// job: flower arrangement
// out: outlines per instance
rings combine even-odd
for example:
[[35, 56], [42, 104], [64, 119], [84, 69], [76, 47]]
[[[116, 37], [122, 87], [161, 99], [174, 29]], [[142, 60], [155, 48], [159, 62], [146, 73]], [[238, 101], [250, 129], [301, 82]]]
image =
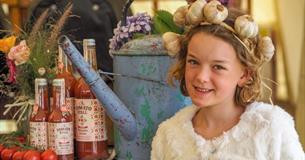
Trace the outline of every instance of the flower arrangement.
[[132, 39], [136, 36], [149, 34], [151, 31], [151, 25], [152, 21], [150, 16], [146, 13], [139, 13], [134, 16], [127, 17], [127, 21], [126, 25], [122, 25], [120, 21], [117, 25], [117, 28], [114, 29], [114, 35], [112, 39], [110, 39], [110, 47], [109, 45], [110, 50], [118, 50], [123, 44]]
[[[124, 13], [123, 11], [123, 19], [117, 24], [117, 28], [114, 29], [114, 36], [109, 40], [110, 42], [109, 49], [110, 47], [110, 54], [111, 54], [115, 51], [119, 50], [125, 43], [133, 39], [141, 38], [145, 36], [145, 35], [160, 34], [171, 31], [177, 33], [181, 34], [183, 31], [183, 29], [176, 25], [173, 20], [173, 15], [167, 11], [163, 10], [160, 10], [156, 11], [154, 16], [152, 17], [146, 13], [138, 13], [133, 16], [129, 16], [129, 17], [126, 16], [126, 12]], [[126, 4], [124, 10], [129, 7], [132, 2], [132, 1], [129, 0]]]
[[9, 72], [14, 72], [15, 70], [14, 66], [9, 67], [7, 67], [11, 65], [11, 61], [6, 61], [8, 60], [6, 55], [9, 51], [15, 44], [16, 38], [15, 36], [11, 36], [3, 39], [0, 39], [0, 57], [1, 55], [0, 63], [1, 61], [0, 70], [0, 96], [7, 95], [9, 95], [13, 90], [13, 85], [7, 85], [14, 81], [14, 77], [13, 74], [6, 74]]
[[[146, 13], [138, 13], [133, 16], [127, 17], [127, 10], [130, 6], [133, 0], [128, 0], [123, 10], [122, 20], [117, 24], [117, 28], [114, 29], [114, 36], [110, 40], [109, 50], [110, 48], [110, 55], [115, 51], [119, 50], [124, 44], [131, 40], [144, 37], [146, 35], [159, 35], [163, 34], [167, 32], [172, 32], [178, 35], [182, 34], [184, 31], [184, 26], [180, 25], [176, 23], [177, 17], [173, 16], [170, 12], [163, 10], [157, 10], [154, 16], [152, 17]], [[229, 4], [229, 0], [219, 0], [219, 2], [225, 6]], [[193, 3], [197, 0], [185, 0], [189, 4]], [[212, 0], [207, 0], [210, 1]], [[180, 17], [183, 18], [185, 17]]]
[[3, 77], [0, 81], [0, 93], [7, 95], [12, 92], [5, 87], [8, 86], [15, 86], [15, 90], [13, 90], [15, 94], [15, 101], [11, 104], [6, 104], [5, 107], [4, 115], [10, 112], [12, 108], [17, 108], [17, 109], [12, 118], [17, 120], [17, 123], [27, 120], [34, 104], [34, 82], [35, 78], [42, 77], [49, 79], [55, 78], [56, 69], [57, 49], [58, 51], [57, 39], [66, 20], [69, 16], [72, 9], [72, 5], [68, 4], [64, 12], [58, 20], [53, 22], [46, 21], [48, 17], [49, 9], [45, 10], [36, 21], [32, 28], [30, 33], [27, 33], [21, 30], [21, 34], [13, 34], [9, 37], [0, 40], [0, 50], [4, 55], [6, 63], [1, 69], [8, 68], [8, 73], [3, 72]]

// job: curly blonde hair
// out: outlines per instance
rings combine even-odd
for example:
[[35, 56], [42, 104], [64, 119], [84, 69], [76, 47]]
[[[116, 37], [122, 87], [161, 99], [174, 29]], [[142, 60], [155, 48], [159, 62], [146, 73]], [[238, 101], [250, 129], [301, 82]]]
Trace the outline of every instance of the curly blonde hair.
[[[204, 32], [220, 38], [226, 42], [232, 45], [242, 65], [243, 65], [251, 72], [250, 77], [246, 83], [241, 87], [237, 86], [235, 93], [235, 104], [245, 106], [256, 100], [261, 96], [261, 86], [262, 80], [261, 71], [261, 67], [263, 63], [264, 56], [258, 52], [258, 36], [247, 40], [247, 46], [254, 52], [250, 53], [248, 51], [232, 32], [220, 25], [216, 24], [210, 24], [208, 25], [198, 25], [191, 28], [185, 35], [180, 42], [181, 49], [177, 56], [177, 62], [170, 68], [168, 76], [168, 80], [169, 84], [174, 85], [177, 79], [180, 83], [180, 89], [184, 96], [189, 96], [186, 89], [185, 78], [185, 70], [187, 51], [188, 46], [191, 39], [195, 34]], [[243, 15], [240, 11], [230, 9], [228, 18], [223, 22], [232, 27], [233, 27], [235, 20], [238, 16]]]

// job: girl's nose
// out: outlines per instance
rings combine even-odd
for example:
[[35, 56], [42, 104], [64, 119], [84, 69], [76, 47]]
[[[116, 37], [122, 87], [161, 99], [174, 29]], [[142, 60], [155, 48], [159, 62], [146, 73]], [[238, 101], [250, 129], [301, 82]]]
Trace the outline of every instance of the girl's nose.
[[196, 80], [201, 83], [204, 83], [209, 81], [210, 80], [210, 76], [211, 74], [209, 69], [207, 68], [209, 67], [201, 67], [200, 70], [199, 68], [196, 76]]

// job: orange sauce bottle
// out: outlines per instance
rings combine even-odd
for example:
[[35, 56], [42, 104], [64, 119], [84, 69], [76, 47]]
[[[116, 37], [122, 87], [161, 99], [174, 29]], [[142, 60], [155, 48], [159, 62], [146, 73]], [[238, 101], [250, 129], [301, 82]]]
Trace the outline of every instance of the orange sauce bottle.
[[56, 78], [62, 78], [65, 80], [65, 84], [66, 102], [65, 100], [67, 109], [70, 113], [71, 114], [73, 119], [74, 119], [74, 88], [76, 81], [76, 80], [72, 74], [72, 67], [71, 63], [63, 52], [62, 48], [59, 45], [58, 49], [59, 53], [58, 58], [58, 72], [56, 76]]
[[[76, 136], [76, 144], [77, 148], [76, 150], [78, 159], [105, 159], [109, 157], [107, 145], [107, 137], [105, 117], [106, 115], [104, 110], [100, 104], [91, 91], [89, 86], [86, 83], [82, 77], [77, 82], [75, 86], [75, 114]], [[83, 43], [84, 51], [84, 57], [87, 62], [93, 67], [93, 69], [97, 70], [95, 43], [94, 39], [84, 39]]]
[[43, 150], [48, 148], [47, 138], [47, 127], [48, 111], [49, 107], [48, 102], [48, 93], [47, 80], [44, 78], [36, 78], [35, 81], [35, 102], [32, 114], [31, 115], [29, 125], [30, 123], [30, 142], [31, 146], [33, 146]]
[[58, 159], [61, 160], [72, 160], [74, 159], [73, 138], [73, 120], [71, 115], [67, 109], [65, 105], [65, 83], [64, 79], [54, 79], [52, 85], [53, 85], [52, 89], [53, 101], [52, 111], [49, 116], [48, 119], [48, 138], [49, 148], [53, 149], [56, 153], [58, 155]]

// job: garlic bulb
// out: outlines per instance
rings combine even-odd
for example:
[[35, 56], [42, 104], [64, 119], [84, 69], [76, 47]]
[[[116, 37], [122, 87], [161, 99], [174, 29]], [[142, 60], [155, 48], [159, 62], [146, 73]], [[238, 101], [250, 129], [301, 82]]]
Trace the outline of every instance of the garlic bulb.
[[179, 53], [181, 47], [180, 45], [181, 35], [171, 32], [167, 32], [162, 35], [163, 43], [163, 44], [165, 48], [168, 52], [169, 55], [173, 57]]
[[226, 19], [228, 15], [228, 11], [226, 7], [223, 6], [220, 2], [216, 0], [213, 0], [211, 1], [205, 5], [204, 10], [204, 15], [207, 21], [214, 24], [218, 24], [222, 22]]
[[260, 53], [264, 55], [265, 59], [265, 61], [270, 61], [274, 54], [275, 48], [270, 37], [266, 36], [259, 39], [259, 41], [258, 48], [259, 46], [258, 50]]
[[204, 0], [196, 0], [195, 2], [191, 4], [190, 8], [189, 8], [186, 16], [186, 20], [189, 24], [196, 25], [203, 21], [203, 8], [207, 2]]
[[242, 38], [254, 38], [258, 33], [258, 26], [254, 21], [249, 15], [242, 15], [244, 16], [239, 16], [235, 21], [234, 28], [238, 35]]
[[178, 8], [175, 12], [173, 16], [173, 20], [177, 25], [181, 27], [185, 25], [186, 25], [186, 21], [185, 19], [188, 9], [188, 5], [184, 5], [186, 6], [182, 6]]

